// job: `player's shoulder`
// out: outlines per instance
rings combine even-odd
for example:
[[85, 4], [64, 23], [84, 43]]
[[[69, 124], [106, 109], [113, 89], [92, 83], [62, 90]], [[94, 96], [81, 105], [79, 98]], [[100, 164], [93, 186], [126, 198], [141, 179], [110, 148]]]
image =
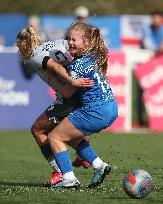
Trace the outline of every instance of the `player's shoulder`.
[[68, 48], [68, 41], [64, 39], [59, 39], [52, 42], [56, 45], [61, 45]]
[[[67, 41], [63, 39], [59, 39], [59, 40], [52, 41], [48, 41], [43, 43], [36, 48], [32, 50], [31, 60], [34, 64], [36, 62], [38, 63], [43, 61], [44, 57], [48, 56], [53, 59], [57, 61], [62, 61], [62, 56], [59, 56], [62, 54], [63, 56], [63, 54], [67, 56], [66, 53], [67, 53], [68, 45]], [[65, 56], [64, 59], [65, 61]], [[59, 50], [59, 54], [58, 52]]]
[[48, 41], [43, 43], [41, 47], [44, 49], [49, 49], [47, 48], [51, 49], [55, 48], [54, 49], [61, 47], [64, 47], [67, 51], [68, 47], [68, 43], [67, 40], [61, 39], [57, 39], [59, 40], [52, 41]]
[[33, 64], [40, 64], [44, 58], [45, 56], [49, 56], [49, 52], [46, 48], [46, 43], [48, 42], [44, 43], [33, 49], [32, 50], [31, 56], [30, 58], [30, 62]]
[[43, 43], [33, 50], [36, 54], [37, 52], [38, 51], [48, 51], [54, 48], [59, 47], [64, 47], [68, 49], [68, 44], [67, 40], [61, 39], [57, 39], [59, 40], [51, 41], [47, 41]]

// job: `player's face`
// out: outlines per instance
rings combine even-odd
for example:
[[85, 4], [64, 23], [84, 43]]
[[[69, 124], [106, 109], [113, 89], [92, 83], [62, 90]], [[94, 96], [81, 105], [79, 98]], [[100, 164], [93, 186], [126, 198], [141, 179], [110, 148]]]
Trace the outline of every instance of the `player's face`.
[[74, 29], [72, 29], [71, 31], [70, 29], [68, 36], [69, 51], [71, 55], [71, 56], [76, 57], [80, 55], [86, 48], [88, 46], [88, 42], [85, 38], [84, 40], [83, 33], [78, 31]]

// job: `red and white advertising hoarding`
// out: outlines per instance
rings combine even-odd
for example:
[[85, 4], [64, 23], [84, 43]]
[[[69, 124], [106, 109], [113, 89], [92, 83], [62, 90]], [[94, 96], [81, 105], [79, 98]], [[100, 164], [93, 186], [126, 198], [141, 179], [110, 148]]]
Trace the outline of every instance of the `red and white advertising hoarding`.
[[163, 131], [163, 57], [156, 57], [154, 58], [153, 58], [147, 62], [139, 65], [135, 67], [134, 72], [143, 90], [143, 98], [147, 111], [149, 127], [152, 131]]
[[109, 53], [109, 57], [108, 74], [108, 79], [118, 104], [118, 117], [111, 127], [110, 126], [109, 130], [122, 131], [128, 131], [130, 127], [129, 127], [128, 123], [128, 119], [130, 112], [129, 114], [127, 106], [128, 102], [127, 99], [128, 89], [127, 87], [128, 81], [127, 77], [128, 73], [127, 74], [126, 60], [125, 53], [120, 51], [113, 51]]

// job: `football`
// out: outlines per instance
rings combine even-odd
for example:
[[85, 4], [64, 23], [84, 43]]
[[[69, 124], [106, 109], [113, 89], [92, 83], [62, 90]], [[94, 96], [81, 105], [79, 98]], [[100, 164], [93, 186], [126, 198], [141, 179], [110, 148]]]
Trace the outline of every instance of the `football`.
[[134, 198], [141, 198], [145, 197], [151, 192], [153, 187], [153, 183], [152, 178], [149, 173], [144, 170], [140, 169], [137, 169], [130, 172], [124, 177], [123, 182], [123, 186], [124, 190], [127, 194], [129, 197]]

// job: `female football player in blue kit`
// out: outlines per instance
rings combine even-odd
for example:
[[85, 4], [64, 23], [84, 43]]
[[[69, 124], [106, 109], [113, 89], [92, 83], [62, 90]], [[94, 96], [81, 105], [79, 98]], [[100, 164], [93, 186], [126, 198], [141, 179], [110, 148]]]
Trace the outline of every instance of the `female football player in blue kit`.
[[[68, 68], [70, 77], [77, 79], [83, 77], [88, 77], [94, 81], [93, 87], [89, 88], [78, 88], [77, 91], [79, 93], [81, 102], [81, 107], [78, 108], [71, 113], [65, 118], [49, 133], [48, 137], [50, 145], [54, 154], [55, 159], [63, 175], [63, 180], [52, 187], [55, 188], [77, 188], [81, 185], [74, 174], [69, 152], [68, 151], [65, 144], [69, 144], [76, 150], [77, 154], [90, 163], [94, 169], [94, 175], [88, 187], [95, 187], [102, 183], [106, 175], [110, 172], [111, 168], [108, 164], [101, 160], [91, 146], [89, 142], [84, 139], [84, 136], [88, 136], [94, 133], [98, 133], [103, 129], [110, 126], [116, 119], [118, 115], [118, 110], [116, 102], [111, 89], [105, 77], [107, 66], [108, 52], [101, 37], [99, 29], [90, 25], [79, 23], [75, 23], [69, 30], [68, 34], [69, 52], [74, 58], [69, 67]], [[76, 91], [76, 88], [72, 88], [70, 96]]]

